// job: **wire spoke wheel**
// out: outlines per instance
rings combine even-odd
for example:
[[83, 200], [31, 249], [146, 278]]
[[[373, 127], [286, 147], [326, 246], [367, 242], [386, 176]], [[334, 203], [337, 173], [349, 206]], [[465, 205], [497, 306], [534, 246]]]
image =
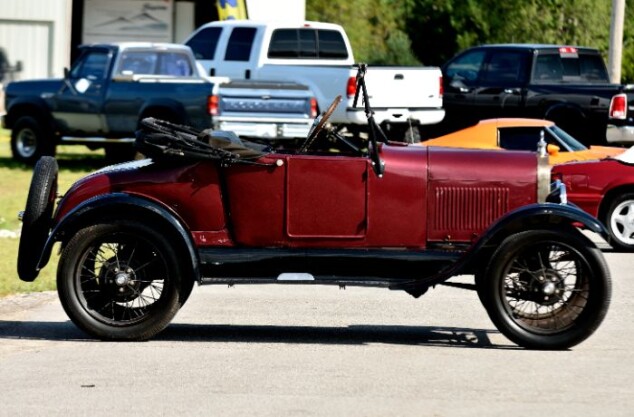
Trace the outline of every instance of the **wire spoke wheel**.
[[180, 278], [178, 261], [165, 238], [151, 229], [138, 225], [117, 223], [97, 225], [81, 230], [67, 245], [62, 255], [58, 272], [58, 288], [63, 305], [70, 318], [81, 328], [93, 335], [106, 339], [140, 340], [149, 338], [167, 326], [180, 307]]
[[97, 319], [115, 325], [126, 324], [142, 321], [160, 300], [165, 285], [167, 266], [159, 251], [150, 242], [140, 241], [135, 237], [120, 235], [95, 242], [85, 253], [78, 272], [76, 285], [80, 293], [79, 295], [86, 309]]
[[509, 264], [504, 276], [501, 296], [504, 300], [509, 313], [520, 325], [532, 331], [546, 334], [563, 330], [573, 325], [585, 307], [589, 296], [589, 279], [585, 271], [589, 270], [587, 262], [578, 258], [571, 248], [557, 243], [553, 243], [543, 247], [528, 247]]
[[556, 232], [541, 230], [534, 230], [515, 234], [504, 240], [493, 255], [485, 273], [478, 283], [478, 291], [490, 317], [498, 329], [508, 338], [523, 347], [538, 349], [566, 349], [583, 341], [595, 331], [607, 313], [611, 294], [611, 285], [609, 272], [600, 251], [582, 235], [575, 232]]

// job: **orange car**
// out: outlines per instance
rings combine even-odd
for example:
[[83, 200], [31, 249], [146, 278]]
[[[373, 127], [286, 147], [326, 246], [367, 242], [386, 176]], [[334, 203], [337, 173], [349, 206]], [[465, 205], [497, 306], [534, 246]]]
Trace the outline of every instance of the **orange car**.
[[615, 156], [624, 152], [626, 148], [598, 146], [587, 147], [558, 127], [552, 121], [537, 119], [507, 118], [483, 120], [473, 126], [433, 139], [420, 143], [421, 146], [455, 147], [464, 148], [499, 149], [536, 151], [541, 131], [544, 131], [544, 137], [552, 165], [573, 161], [600, 159], [610, 156]]

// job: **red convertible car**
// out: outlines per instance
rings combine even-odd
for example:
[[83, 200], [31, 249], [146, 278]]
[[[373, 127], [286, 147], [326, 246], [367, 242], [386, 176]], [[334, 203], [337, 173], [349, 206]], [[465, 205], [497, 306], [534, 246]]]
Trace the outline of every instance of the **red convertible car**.
[[557, 165], [553, 169], [553, 176], [563, 181], [566, 186], [568, 199], [585, 211], [601, 220], [607, 227], [609, 235], [608, 242], [616, 249], [627, 251], [634, 251], [634, 149], [630, 148], [624, 153], [618, 156], [598, 161], [590, 161]]
[[[374, 120], [364, 81], [365, 66], [360, 67], [358, 81], [370, 127], [370, 146], [360, 149], [325, 124], [338, 100], [317, 120], [308, 138], [295, 149], [270, 149], [241, 140], [229, 132], [200, 131], [147, 119], [136, 141], [149, 159], [107, 167], [76, 182], [56, 204], [56, 160], [46, 156], [37, 163], [24, 214], [18, 261], [19, 278], [31, 282], [48, 262], [54, 242], [62, 242], [57, 282], [61, 303], [73, 323], [94, 337], [112, 340], [141, 340], [151, 338], [165, 328], [188, 298], [194, 284], [317, 284], [371, 286], [405, 291], [416, 297], [456, 275], [475, 274], [475, 288], [495, 326], [513, 342], [531, 349], [565, 349], [582, 342], [596, 330], [607, 312], [611, 291], [610, 275], [601, 252], [576, 227], [584, 227], [606, 236], [602, 223], [577, 208], [544, 201], [557, 197], [550, 190], [550, 168], [545, 160], [533, 153], [417, 147], [387, 142]], [[338, 141], [343, 151], [334, 154], [323, 151]]]

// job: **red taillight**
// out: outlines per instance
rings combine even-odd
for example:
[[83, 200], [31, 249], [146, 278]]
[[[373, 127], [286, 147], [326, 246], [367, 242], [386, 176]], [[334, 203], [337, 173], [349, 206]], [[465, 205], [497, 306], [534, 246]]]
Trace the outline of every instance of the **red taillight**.
[[439, 78], [439, 97], [442, 98], [444, 94], [443, 79], [443, 78], [441, 75]]
[[577, 48], [568, 46], [564, 47], [560, 47], [559, 50], [560, 54], [576, 54], [577, 52]]
[[619, 119], [623, 120], [626, 119], [627, 103], [627, 96], [623, 93], [614, 96], [611, 101], [609, 109], [609, 117], [615, 119]]
[[348, 98], [354, 98], [355, 95], [357, 90], [356, 77], [352, 76], [348, 79], [347, 85], [346, 92]]
[[217, 116], [218, 114], [218, 96], [214, 95], [210, 95], [212, 96], [208, 96], [207, 107], [208, 114], [212, 116]]
[[318, 113], [317, 109], [318, 109], [317, 101], [315, 98], [311, 98], [310, 103], [310, 117], [313, 118], [317, 117]]

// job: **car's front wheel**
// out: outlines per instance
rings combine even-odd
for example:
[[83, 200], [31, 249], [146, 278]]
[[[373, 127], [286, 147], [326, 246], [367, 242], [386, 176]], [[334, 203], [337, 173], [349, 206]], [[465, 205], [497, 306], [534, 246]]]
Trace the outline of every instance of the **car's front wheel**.
[[605, 221], [609, 234], [609, 242], [616, 250], [630, 251], [634, 251], [634, 193], [627, 193], [620, 196], [611, 202], [608, 208]]
[[494, 254], [481, 281], [483, 302], [492, 321], [501, 332], [512, 341], [523, 347], [535, 349], [567, 349], [583, 341], [595, 331], [607, 313], [611, 295], [611, 283], [608, 268], [599, 250], [583, 236], [564, 231], [559, 233], [545, 230], [533, 230], [515, 234], [504, 240]]
[[153, 337], [168, 325], [181, 306], [181, 271], [178, 258], [169, 242], [160, 232], [141, 224], [125, 221], [118, 221], [87, 227], [77, 232], [64, 248], [59, 264], [57, 282], [60, 299], [67, 314], [76, 325], [93, 336], [108, 340], [144, 340]]

